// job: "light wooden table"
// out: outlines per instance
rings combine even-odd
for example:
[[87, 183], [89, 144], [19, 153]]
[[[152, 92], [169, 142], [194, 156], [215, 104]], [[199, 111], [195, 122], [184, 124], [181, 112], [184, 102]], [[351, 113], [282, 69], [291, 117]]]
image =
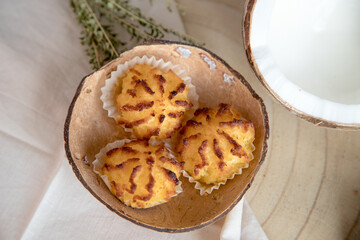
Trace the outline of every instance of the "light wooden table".
[[243, 45], [241, 27], [244, 10], [244, 0], [179, 0], [179, 4], [183, 7], [186, 13], [183, 18], [187, 33], [206, 43], [205, 47], [217, 54], [243, 75], [265, 101], [270, 118], [271, 134], [267, 158], [246, 196], [256, 216], [270, 239], [360, 239], [360, 131], [349, 131], [329, 129], [315, 126], [298, 118], [286, 110], [272, 98], [267, 93], [260, 84], [247, 61]]

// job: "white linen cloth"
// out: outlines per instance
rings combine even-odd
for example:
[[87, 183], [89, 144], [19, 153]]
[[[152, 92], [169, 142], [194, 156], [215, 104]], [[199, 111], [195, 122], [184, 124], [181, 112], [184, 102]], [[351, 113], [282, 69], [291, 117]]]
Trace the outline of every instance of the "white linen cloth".
[[[62, 0], [34, 1], [20, 0], [1, 0], [0, 8], [0, 134], [0, 239], [158, 239], [220, 239], [226, 240], [245, 239], [267, 239], [246, 202], [237, 206], [228, 216], [223, 226], [223, 219], [214, 224], [193, 232], [177, 234], [159, 233], [136, 225], [112, 213], [89, 193], [75, 177], [66, 159], [63, 147], [63, 126], [69, 104], [82, 77], [92, 71], [79, 40], [81, 30], [70, 7], [70, 2]], [[150, 7], [147, 1], [132, 1], [148, 14], [174, 28], [183, 31], [181, 20], [176, 11], [166, 12], [164, 0], [154, 1], [154, 5]]]

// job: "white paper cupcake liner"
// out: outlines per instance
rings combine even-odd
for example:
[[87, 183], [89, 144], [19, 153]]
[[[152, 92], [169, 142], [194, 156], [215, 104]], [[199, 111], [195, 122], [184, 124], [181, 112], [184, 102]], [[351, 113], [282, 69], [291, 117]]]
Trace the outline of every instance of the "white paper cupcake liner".
[[[114, 89], [115, 85], [120, 77], [123, 77], [128, 70], [137, 64], [144, 64], [152, 66], [157, 68], [166, 74], [170, 69], [178, 76], [182, 79], [188, 88], [188, 97], [190, 101], [193, 105], [193, 109], [198, 109], [198, 96], [196, 92], [195, 86], [191, 83], [191, 79], [186, 73], [179, 65], [173, 65], [170, 61], [166, 62], [162, 59], [156, 59], [154, 56], [150, 57], [144, 56], [140, 57], [138, 56], [124, 63], [117, 66], [117, 70], [111, 72], [111, 76], [105, 82], [105, 86], [101, 88], [102, 94], [100, 98], [103, 103], [103, 108], [108, 111], [108, 116], [116, 120], [117, 116], [120, 114], [116, 105], [114, 93]], [[126, 132], [132, 132], [131, 128], [124, 128]]]
[[[125, 144], [130, 142], [133, 140], [127, 139], [123, 139], [121, 140], [117, 140], [111, 143], [109, 143], [103, 148], [95, 155], [95, 159], [92, 164], [93, 164], [93, 171], [100, 176], [110, 191], [111, 191], [111, 185], [107, 175], [102, 175], [100, 172], [101, 168], [104, 166], [106, 157], [106, 153], [112, 149], [121, 147]], [[176, 194], [171, 197], [174, 197], [183, 192], [182, 186], [181, 188], [182, 183], [179, 179], [179, 184], [175, 187]], [[172, 151], [167, 143], [165, 143], [165, 147], [170, 151], [166, 153], [168, 157], [176, 159]], [[168, 201], [164, 200], [162, 201], [156, 201], [149, 206], [150, 207], [158, 205], [166, 202]], [[124, 204], [130, 206], [130, 200], [126, 200], [128, 201], [124, 201]], [[156, 144], [151, 144], [154, 145], [158, 145]]]
[[[243, 170], [249, 167], [249, 164], [247, 164], [242, 168], [241, 168], [230, 177], [228, 178], [223, 182], [221, 182], [215, 185], [204, 184], [200, 182], [197, 181], [192, 177], [184, 170], [182, 172], [183, 176], [187, 178], [188, 179], [190, 183], [195, 183], [195, 187], [194, 188], [200, 191], [200, 195], [203, 196], [204, 194], [208, 194], [212, 193], [213, 190], [218, 190], [221, 185], [225, 185], [228, 180], [232, 179], [237, 175], [241, 175]], [[254, 158], [253, 153], [251, 153], [256, 149], [255, 148], [254, 144], [252, 144], [253, 150], [250, 154], [250, 163]]]

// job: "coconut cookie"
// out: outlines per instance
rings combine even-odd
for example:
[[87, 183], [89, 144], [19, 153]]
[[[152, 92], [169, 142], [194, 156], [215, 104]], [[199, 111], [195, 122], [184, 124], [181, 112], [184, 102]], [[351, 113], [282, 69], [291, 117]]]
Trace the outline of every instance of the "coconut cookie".
[[171, 137], [173, 133], [182, 127], [182, 120], [186, 111], [190, 109], [192, 105], [188, 98], [188, 88], [184, 81], [171, 70], [165, 73], [155, 67], [143, 64], [136, 64], [134, 67], [130, 68], [122, 78], [118, 79], [118, 84], [115, 88], [117, 92], [115, 99], [119, 113], [115, 120], [126, 128], [131, 128], [136, 138], [141, 139], [149, 138], [155, 135], [157, 140], [165, 139]]
[[128, 141], [126, 143], [106, 151], [102, 156], [97, 155], [97, 159], [103, 162], [102, 166], [99, 172], [102, 178], [106, 177], [106, 182], [112, 193], [126, 205], [136, 208], [147, 208], [169, 201], [171, 197], [175, 196], [182, 191], [179, 179], [181, 168], [181, 164], [174, 160], [168, 149], [162, 144], [154, 146], [149, 145], [147, 141], [136, 140]]
[[229, 179], [233, 178], [235, 174], [240, 174], [243, 168], [247, 168], [249, 163], [253, 158], [255, 131], [252, 123], [243, 119], [240, 114], [227, 104], [220, 104], [217, 110], [208, 108], [197, 109], [192, 120], [187, 121], [186, 125], [181, 131], [181, 139], [178, 148], [181, 160], [184, 164], [185, 175], [192, 182], [197, 182], [195, 188], [200, 189], [202, 194], [206, 192], [210, 193], [213, 189], [217, 189], [220, 185], [225, 183]]

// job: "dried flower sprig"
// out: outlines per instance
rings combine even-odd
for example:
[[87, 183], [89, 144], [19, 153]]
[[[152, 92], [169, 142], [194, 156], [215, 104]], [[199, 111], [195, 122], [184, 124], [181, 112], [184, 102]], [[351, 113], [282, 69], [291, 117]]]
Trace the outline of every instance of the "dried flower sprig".
[[[126, 48], [127, 42], [126, 37], [137, 42], [154, 39], [160, 39], [164, 38], [166, 34], [176, 36], [180, 41], [184, 41], [192, 44], [203, 45], [196, 42], [188, 36], [180, 33], [155, 22], [152, 18], [145, 16], [140, 9], [129, 4], [129, 0], [71, 0], [71, 5], [79, 23], [82, 27], [81, 38], [81, 43], [87, 47], [86, 52], [94, 69], [97, 69], [109, 61], [119, 56]], [[117, 36], [114, 29], [118, 26], [125, 29], [129, 36], [121, 36], [122, 40]], [[168, 9], [171, 10], [171, 6], [167, 4]]]

